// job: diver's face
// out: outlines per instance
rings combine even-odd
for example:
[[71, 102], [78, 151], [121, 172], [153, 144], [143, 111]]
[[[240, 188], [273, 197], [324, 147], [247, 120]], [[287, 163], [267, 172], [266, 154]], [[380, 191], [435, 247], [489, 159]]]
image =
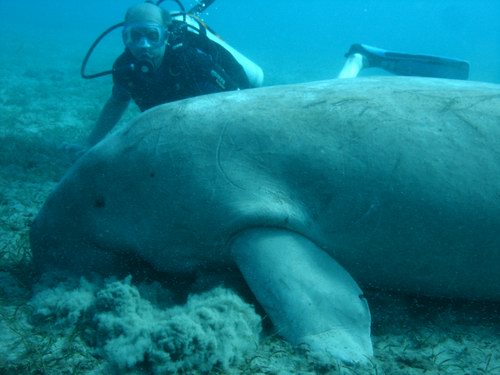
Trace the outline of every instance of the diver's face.
[[161, 64], [166, 48], [167, 32], [162, 25], [162, 21], [161, 14], [154, 9], [147, 9], [145, 10], [139, 10], [130, 14], [127, 19], [123, 29], [123, 40], [125, 44], [135, 58], [141, 61], [146, 61], [152, 64], [155, 71]]
[[129, 49], [134, 57], [141, 61], [148, 61], [153, 64], [155, 69], [160, 65], [166, 48], [166, 32], [162, 26], [151, 23], [131, 23], [124, 26], [123, 33], [123, 40], [125, 44]]

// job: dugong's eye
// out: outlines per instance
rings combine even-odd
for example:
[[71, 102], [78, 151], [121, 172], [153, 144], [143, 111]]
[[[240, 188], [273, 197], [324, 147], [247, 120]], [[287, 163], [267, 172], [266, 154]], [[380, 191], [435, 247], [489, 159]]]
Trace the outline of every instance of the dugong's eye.
[[97, 208], [104, 208], [106, 204], [105, 199], [103, 196], [100, 196], [96, 198], [94, 202], [94, 206]]

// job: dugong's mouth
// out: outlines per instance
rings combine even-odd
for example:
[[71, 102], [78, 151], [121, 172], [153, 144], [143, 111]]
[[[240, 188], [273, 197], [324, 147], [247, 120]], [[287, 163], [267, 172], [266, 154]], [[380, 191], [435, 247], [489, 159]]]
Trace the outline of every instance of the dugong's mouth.
[[109, 244], [102, 244], [95, 240], [85, 241], [85, 245], [82, 244], [82, 250], [84, 253], [89, 251], [93, 252], [93, 256], [100, 262], [85, 266], [86, 268], [95, 272], [113, 275], [117, 274], [123, 276], [132, 275], [141, 278], [147, 276], [151, 276], [161, 272], [146, 260], [139, 256], [137, 250], [126, 246], [109, 246]]

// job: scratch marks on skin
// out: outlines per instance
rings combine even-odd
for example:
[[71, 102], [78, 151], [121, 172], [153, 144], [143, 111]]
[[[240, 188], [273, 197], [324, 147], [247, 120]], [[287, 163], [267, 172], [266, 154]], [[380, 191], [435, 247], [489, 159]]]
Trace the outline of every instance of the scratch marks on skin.
[[221, 157], [222, 147], [224, 139], [228, 124], [228, 122], [226, 122], [223, 127], [219, 136], [219, 138], [216, 150], [216, 162], [217, 168], [227, 182], [231, 185], [237, 188], [242, 190], [246, 190], [245, 188], [239, 185], [232, 180], [225, 171], [222, 165]]
[[353, 226], [357, 226], [362, 225], [368, 222], [370, 219], [372, 217], [379, 211], [382, 205], [380, 198], [376, 195], [372, 200], [367, 210], [361, 215], [359, 219], [358, 219], [352, 223]]
[[463, 115], [460, 113], [456, 112], [453, 114], [472, 129], [477, 132], [481, 133], [481, 132], [478, 126], [471, 121], [464, 115]]
[[460, 108], [462, 110], [469, 109], [474, 107], [484, 102], [487, 102], [491, 100], [500, 99], [500, 94], [496, 95], [484, 95], [478, 96], [477, 101], [467, 106]]
[[442, 113], [448, 112], [456, 107], [460, 104], [460, 100], [456, 96], [445, 101], [443, 106], [440, 110], [439, 112]]
[[358, 117], [362, 117], [365, 113], [370, 107], [369, 106], [365, 106], [358, 114]]
[[[460, 98], [456, 97], [452, 98], [446, 102], [444, 106], [440, 112], [442, 113], [446, 112], [450, 112], [463, 123], [467, 125], [470, 129], [482, 135], [481, 127], [477, 123], [479, 118], [475, 113], [472, 117], [470, 114], [470, 110], [479, 105], [496, 99], [500, 99], [500, 95], [490, 95], [486, 96], [478, 96], [476, 101], [470, 104], [464, 106], [461, 101]], [[478, 111], [483, 112], [489, 108], [487, 106], [486, 108], [478, 109]], [[494, 106], [498, 106], [498, 102], [493, 104]]]
[[159, 147], [160, 139], [162, 136], [163, 132], [160, 130], [159, 132], [157, 129], [156, 134], [156, 138], [154, 144], [154, 155], [157, 156], [158, 156], [159, 152]]
[[327, 103], [327, 100], [319, 100], [321, 101], [317, 101], [305, 104], [302, 108], [306, 109], [309, 108], [323, 104]]
[[345, 99], [332, 103], [332, 107], [336, 107], [341, 106], [345, 104], [358, 103], [363, 103], [365, 104], [362, 108], [358, 113], [358, 117], [362, 117], [368, 110], [373, 109], [374, 109], [374, 107], [369, 105], [369, 100], [366, 98], [351, 98], [349, 99]]
[[318, 100], [304, 104], [301, 108], [306, 109], [325, 104], [329, 104], [330, 107], [337, 107], [346, 104], [354, 103], [362, 101], [366, 101], [366, 99], [360, 98], [344, 98], [346, 99], [342, 99], [335, 102], [329, 103], [328, 100], [324, 99], [322, 100]]
[[187, 110], [188, 104], [186, 104], [186, 102], [181, 101], [177, 107], [175, 112], [174, 116], [173, 116], [176, 122], [180, 122], [181, 120], [185, 120], [186, 116], [186, 113], [188, 113], [191, 111]]
[[368, 207], [366, 207], [364, 211], [357, 220], [353, 221], [350, 225], [351, 230], [361, 230], [365, 233], [365, 237], [362, 239], [360, 239], [362, 243], [366, 244], [371, 242], [372, 237], [379, 232], [380, 227], [382, 223], [382, 212], [383, 204], [382, 200], [378, 195], [374, 195], [369, 203]]
[[335, 107], [340, 106], [346, 104], [361, 102], [363, 102], [367, 100], [364, 98], [347, 98], [345, 99], [339, 100], [330, 104], [332, 105], [330, 106]]
[[[443, 98], [441, 95], [436, 95], [435, 91], [431, 90], [394, 90], [393, 93], [405, 93], [409, 95], [413, 96], [417, 98], [424, 98], [431, 99], [431, 101], [437, 103], [441, 102], [444, 104], [443, 105], [439, 112], [444, 112], [454, 110], [467, 110], [475, 107], [480, 104], [486, 102], [500, 99], [500, 94], [483, 94], [479, 93], [475, 96], [476, 100], [470, 104], [464, 105], [462, 99], [463, 94], [457, 93], [454, 97], [452, 93], [450, 93], [449, 99], [442, 102]], [[474, 95], [470, 95], [470, 99], [474, 97]]]

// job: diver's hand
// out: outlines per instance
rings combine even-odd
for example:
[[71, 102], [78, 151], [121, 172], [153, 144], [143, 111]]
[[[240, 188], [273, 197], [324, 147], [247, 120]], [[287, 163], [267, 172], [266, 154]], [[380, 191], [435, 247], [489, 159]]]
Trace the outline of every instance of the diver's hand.
[[68, 155], [74, 163], [77, 160], [87, 152], [90, 147], [87, 145], [83, 144], [69, 143], [65, 142], [58, 146], [58, 149]]

